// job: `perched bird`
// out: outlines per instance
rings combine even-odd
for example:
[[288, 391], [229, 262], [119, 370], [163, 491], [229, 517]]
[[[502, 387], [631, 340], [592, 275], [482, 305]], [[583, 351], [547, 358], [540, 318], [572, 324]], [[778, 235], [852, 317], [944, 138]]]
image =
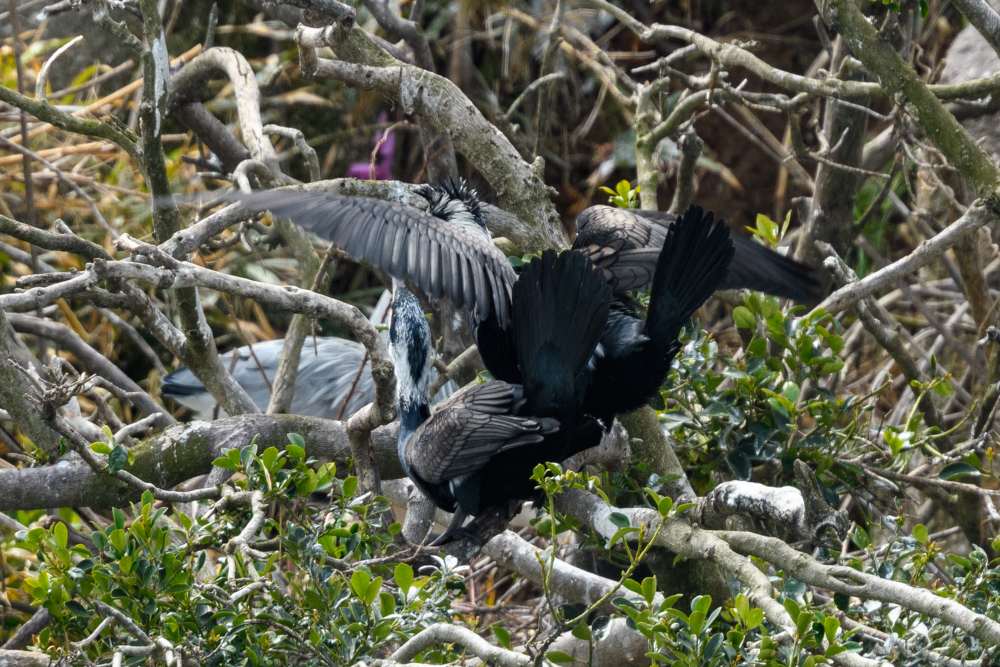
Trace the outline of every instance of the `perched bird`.
[[[663, 212], [598, 205], [589, 207], [580, 213], [576, 219], [577, 235], [571, 248], [587, 255], [595, 265], [604, 269], [616, 292], [649, 289], [656, 268], [659, 251], [668, 242], [668, 231], [683, 217]], [[744, 288], [784, 297], [806, 304], [818, 303], [822, 297], [821, 286], [810, 267], [777, 253], [754, 241], [733, 236], [734, 253], [727, 273], [717, 289], [721, 290]]]
[[[305, 341], [301, 352], [290, 413], [336, 420], [348, 418], [365, 405], [374, 400], [374, 385], [364, 346], [357, 342], [335, 337], [317, 337]], [[230, 370], [237, 383], [244, 388], [257, 406], [263, 411], [267, 409], [271, 396], [271, 387], [274, 380], [284, 341], [277, 339], [244, 346], [220, 355], [223, 365]], [[194, 419], [209, 420], [229, 416], [188, 368], [179, 368], [162, 378], [161, 394], [194, 411]], [[391, 293], [385, 290], [370, 318], [373, 324], [387, 324]], [[454, 381], [449, 381], [435, 394], [434, 403], [459, 389]], [[432, 367], [427, 371], [432, 383], [437, 377], [437, 372]]]
[[396, 370], [401, 425], [398, 444], [399, 456], [407, 475], [440, 508], [456, 515], [436, 545], [453, 537], [467, 518], [513, 499], [530, 499], [535, 493], [535, 484], [530, 478], [535, 466], [546, 461], [561, 461], [600, 442], [602, 425], [580, 411], [590, 384], [591, 362], [608, 314], [611, 290], [605, 278], [580, 253], [547, 251], [526, 266], [512, 289], [512, 355], [517, 359], [521, 380], [519, 384], [496, 380], [468, 387], [444, 401], [432, 415], [427, 404], [426, 358], [430, 350], [430, 330], [415, 298], [399, 282], [395, 283], [390, 348]]

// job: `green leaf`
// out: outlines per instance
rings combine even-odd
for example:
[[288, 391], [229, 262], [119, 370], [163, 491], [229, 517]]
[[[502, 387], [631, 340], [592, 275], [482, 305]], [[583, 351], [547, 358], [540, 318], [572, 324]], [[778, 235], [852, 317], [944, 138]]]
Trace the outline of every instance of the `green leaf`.
[[953, 393], [953, 389], [951, 383], [947, 380], [943, 380], [939, 382], [936, 382], [933, 386], [934, 391], [943, 397], [949, 397]]
[[371, 581], [370, 576], [368, 573], [362, 570], [355, 570], [351, 576], [351, 587], [357, 597], [364, 599], [369, 587]]
[[609, 548], [614, 546], [618, 541], [622, 539], [627, 535], [634, 532], [638, 532], [639, 529], [636, 527], [624, 527], [618, 529], [612, 537], [609, 543]]
[[124, 553], [126, 545], [126, 539], [124, 531], [121, 529], [116, 529], [109, 534], [109, 539], [112, 545], [119, 553]]
[[314, 470], [308, 467], [305, 471], [305, 476], [296, 483], [296, 490], [300, 495], [307, 496], [313, 493], [316, 489], [318, 485], [318, 477]]
[[664, 517], [668, 516], [670, 512], [673, 508], [673, 500], [668, 497], [662, 497], [657, 504], [657, 508], [660, 515]]
[[734, 322], [738, 328], [745, 329], [750, 329], [754, 328], [755, 322], [755, 318], [751, 310], [744, 306], [737, 306], [733, 311], [733, 316]]
[[121, 445], [116, 445], [108, 456], [108, 469], [109, 473], [113, 474], [123, 469], [130, 459], [129, 452], [126, 448]]
[[751, 478], [752, 468], [752, 463], [745, 453], [735, 449], [728, 452], [725, 458], [728, 466], [734, 475], [739, 480], [746, 481]]
[[58, 522], [53, 527], [53, 535], [59, 547], [63, 549], [67, 549], [68, 537], [68, 533], [66, 525], [62, 522]]
[[233, 470], [237, 470], [239, 469], [238, 465], [234, 464], [228, 457], [219, 457], [213, 461], [213, 465], [221, 468]]
[[574, 662], [575, 658], [561, 651], [554, 650], [546, 652], [546, 659], [555, 663], [565, 663]]
[[625, 515], [617, 512], [612, 512], [609, 517], [611, 522], [615, 525], [620, 528], [626, 528], [630, 526], [629, 518]]
[[511, 647], [511, 640], [509, 632], [506, 628], [504, 628], [501, 622], [496, 622], [490, 626], [499, 644], [505, 648], [510, 649]]
[[749, 600], [745, 594], [740, 593], [736, 598], [734, 602], [734, 609], [738, 617], [744, 620], [746, 619], [750, 609], [749, 604]]
[[289, 443], [304, 450], [306, 446], [304, 438], [300, 434], [292, 432], [287, 434], [287, 436]]
[[386, 592], [382, 592], [379, 596], [379, 609], [381, 616], [385, 617], [395, 613], [396, 601], [392, 595]]
[[367, 605], [372, 605], [375, 601], [381, 589], [383, 582], [382, 577], [377, 577], [371, 581], [364, 596], [364, 600]]
[[811, 627], [814, 616], [814, 612], [807, 612], [803, 611], [799, 615], [798, 619], [796, 621], [796, 627], [797, 633], [800, 638], [805, 636]]
[[647, 603], [651, 605], [655, 596], [657, 583], [656, 576], [644, 578], [641, 586], [642, 590], [642, 594]]
[[111, 446], [108, 443], [101, 441], [90, 444], [90, 449], [96, 453], [101, 454], [108, 455], [112, 450]]
[[840, 371], [844, 366], [844, 361], [839, 357], [836, 356], [831, 359], [825, 359], [817, 370], [818, 375], [829, 375]]
[[947, 558], [960, 567], [966, 571], [970, 571], [974, 568], [969, 560], [963, 557], [956, 554], [948, 554]]
[[913, 536], [918, 542], [922, 544], [926, 544], [928, 537], [928, 529], [922, 524], [917, 524], [913, 529]]
[[273, 469], [273, 466], [278, 457], [278, 451], [276, 447], [270, 446], [261, 455], [261, 460], [265, 468], [269, 471]]
[[397, 585], [404, 593], [408, 592], [412, 584], [414, 575], [412, 567], [408, 564], [404, 563], [399, 563], [394, 570], [394, 579]]
[[355, 476], [349, 476], [343, 480], [342, 484], [343, 490], [343, 496], [346, 500], [352, 498], [358, 486], [358, 478]]
[[976, 468], [969, 464], [964, 462], [957, 462], [946, 465], [939, 473], [938, 476], [940, 480], [949, 480], [956, 477], [960, 477], [966, 475], [972, 475], [979, 476], [980, 472]]
[[696, 635], [700, 634], [704, 626], [706, 615], [703, 611], [693, 611], [690, 615], [688, 620], [691, 634]]
[[762, 610], [755, 607], [748, 612], [745, 620], [747, 629], [752, 630], [760, 626], [763, 622], [764, 618], [764, 614]]
[[847, 594], [841, 593], [835, 593], [833, 598], [835, 604], [839, 610], [845, 613], [849, 611], [850, 605], [850, 598]]
[[825, 636], [828, 642], [833, 642], [840, 626], [840, 620], [832, 616], [828, 616], [823, 620], [823, 624]]
[[797, 624], [798, 620], [801, 613], [799, 605], [795, 601], [790, 598], [784, 598], [783, 604], [793, 622]]
[[861, 526], [857, 526], [852, 540], [857, 544], [859, 548], [864, 549], [868, 547], [870, 543], [870, 539], [867, 532]]
[[572, 631], [572, 635], [578, 639], [589, 642], [591, 640], [592, 634], [590, 629], [586, 622], [581, 622], [575, 626]]

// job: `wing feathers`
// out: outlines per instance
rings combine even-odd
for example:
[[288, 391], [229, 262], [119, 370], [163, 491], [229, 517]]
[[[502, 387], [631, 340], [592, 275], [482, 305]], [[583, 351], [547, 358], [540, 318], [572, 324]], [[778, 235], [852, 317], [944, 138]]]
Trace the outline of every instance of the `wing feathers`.
[[495, 308], [502, 326], [508, 324], [510, 290], [517, 277], [503, 253], [493, 245], [487, 234], [473, 224], [439, 218], [424, 210], [402, 204], [360, 197], [349, 197], [301, 189], [280, 189], [232, 196], [254, 210], [269, 210], [278, 217], [284, 217], [325, 239], [333, 242], [355, 258], [365, 260], [400, 279], [408, 276], [430, 296], [450, 298], [456, 306], [474, 308], [474, 320], [481, 321]]
[[[634, 209], [620, 209], [608, 206], [591, 206], [577, 217], [578, 234], [572, 248], [582, 252], [607, 274], [614, 290], [619, 292], [650, 289], [660, 248], [665, 244], [667, 232], [680, 217], [665, 212]], [[750, 240], [733, 236], [735, 253], [728, 272], [718, 289], [746, 288], [789, 298], [804, 303], [817, 303], [822, 297], [821, 285], [812, 269]]]
[[520, 397], [519, 388], [500, 381], [471, 386], [453, 395], [414, 434], [409, 442], [405, 453], [411, 469], [423, 480], [431, 484], [440, 484], [459, 477], [477, 472], [495, 455], [515, 447], [541, 442], [546, 434], [558, 430], [558, 422], [552, 419], [540, 420], [530, 417], [519, 417], [511, 414]]

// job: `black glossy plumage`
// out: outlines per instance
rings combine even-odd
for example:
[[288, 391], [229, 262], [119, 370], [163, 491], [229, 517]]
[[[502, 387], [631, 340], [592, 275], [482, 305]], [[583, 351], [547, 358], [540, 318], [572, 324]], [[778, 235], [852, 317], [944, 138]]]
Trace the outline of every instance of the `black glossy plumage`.
[[586, 396], [583, 411], [598, 417], [609, 428], [615, 415], [636, 409], [646, 403], [659, 390], [680, 347], [677, 338], [682, 326], [711, 295], [725, 278], [734, 254], [734, 247], [724, 223], [713, 225], [713, 214], [703, 215], [702, 208], [691, 206], [677, 223], [668, 228], [655, 266], [647, 318], [643, 321], [624, 298], [616, 298], [600, 340], [604, 355], [596, 361], [592, 385]]
[[521, 385], [493, 381], [465, 389], [443, 403], [438, 411], [413, 432], [401, 449], [404, 466], [411, 478], [438, 506], [447, 511], [460, 510], [448, 534], [466, 517], [513, 499], [529, 499], [536, 493], [531, 471], [541, 462], [559, 461], [600, 443], [601, 424], [580, 412], [589, 384], [590, 362], [608, 314], [611, 291], [606, 279], [580, 253], [547, 251], [526, 265], [513, 289], [512, 321], [515, 353], [525, 383]]
[[[572, 248], [583, 253], [606, 272], [617, 292], [649, 289], [660, 252], [666, 241], [668, 230], [682, 217], [663, 212], [616, 208], [608, 206], [591, 206], [577, 216], [578, 233]], [[716, 289], [746, 288], [788, 298], [807, 304], [814, 304], [822, 299], [821, 286], [812, 268], [773, 251], [751, 240], [733, 236], [732, 241], [735, 251], [729, 269]]]

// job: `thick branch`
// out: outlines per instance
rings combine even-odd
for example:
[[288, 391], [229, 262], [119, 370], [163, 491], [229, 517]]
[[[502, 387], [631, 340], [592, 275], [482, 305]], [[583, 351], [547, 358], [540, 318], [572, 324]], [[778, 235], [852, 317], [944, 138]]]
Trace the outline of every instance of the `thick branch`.
[[818, 306], [829, 313], [836, 313], [888, 286], [940, 257], [943, 252], [956, 243], [962, 237], [990, 221], [992, 213], [983, 202], [976, 202], [967, 210], [965, 214], [934, 237], [923, 242], [910, 254], [887, 266], [835, 291]]
[[114, 259], [101, 246], [78, 237], [45, 231], [0, 215], [0, 234], [5, 234], [47, 250], [63, 251], [77, 254], [87, 260], [102, 259]]
[[[447, 79], [414, 66], [396, 61], [390, 66], [379, 67], [313, 57], [302, 60], [304, 72], [340, 80], [358, 88], [378, 91], [400, 102], [406, 112], [425, 119], [450, 136], [456, 148], [470, 160], [496, 191], [506, 209], [512, 212], [533, 230], [532, 250], [563, 245], [561, 226], [549, 198], [549, 189], [541, 179], [538, 167], [525, 163], [516, 149], [498, 129], [487, 121], [460, 89]], [[323, 32], [299, 26], [297, 40], [303, 53], [314, 47], [329, 45], [339, 51], [340, 45], [327, 42], [329, 36]]]
[[[619, 586], [617, 582], [577, 568], [556, 557], [552, 563], [549, 585], [551, 591], [571, 601], [589, 607]], [[482, 553], [490, 557], [499, 565], [516, 573], [521, 577], [525, 577], [539, 586], [543, 585], [543, 572], [541, 550], [521, 538], [514, 532], [507, 530], [491, 539], [483, 548]], [[622, 588], [618, 594], [637, 604], [645, 604], [644, 599], [639, 595]], [[609, 603], [604, 612], [609, 613], [611, 608]], [[548, 562], [546, 558], [544, 568], [548, 571]]]
[[691, 203], [695, 190], [695, 167], [705, 145], [693, 130], [685, 133], [679, 138], [678, 143], [681, 153], [680, 161], [677, 169], [676, 184], [672, 200], [667, 212], [677, 215], [683, 214]]
[[973, 185], [980, 196], [993, 195], [1000, 185], [1000, 170], [985, 151], [945, 107], [914, 70], [905, 63], [889, 40], [880, 38], [874, 25], [863, 15], [853, 0], [818, 0], [816, 4], [825, 21], [840, 32], [853, 53], [877, 79], [883, 88], [905, 108], [911, 109], [910, 113], [947, 158]]
[[459, 644], [478, 657], [486, 664], [502, 667], [525, 667], [533, 662], [529, 656], [494, 646], [471, 630], [461, 626], [445, 623], [438, 623], [423, 630], [408, 641], [391, 656], [392, 660], [402, 663], [407, 662], [420, 653], [433, 646], [442, 643]]
[[954, 0], [954, 4], [986, 40], [1000, 56], [1000, 15], [984, 0]]
[[742, 532], [719, 532], [719, 536], [741, 553], [754, 555], [766, 560], [801, 582], [863, 599], [894, 603], [917, 612], [938, 618], [985, 642], [995, 645], [1000, 644], [1000, 624], [979, 613], [975, 613], [958, 602], [938, 595], [927, 589], [912, 587], [900, 582], [882, 578], [844, 566], [827, 566], [819, 564], [806, 554], [798, 552], [782, 541], [774, 538]]
[[658, 475], [663, 482], [659, 492], [676, 500], [681, 498], [692, 499], [696, 497], [684, 470], [665, 435], [654, 410], [648, 406], [624, 415], [620, 415], [618, 419], [627, 430], [631, 439], [630, 445], [635, 459], [646, 462], [646, 473]]
[[[235, 417], [209, 422], [194, 422], [171, 426], [160, 434], [134, 447], [135, 463], [125, 469], [137, 477], [160, 488], [170, 488], [185, 481], [210, 472], [213, 460], [225, 449], [246, 447], [256, 435], [261, 449], [274, 446], [282, 450], [288, 442], [287, 433], [299, 433], [305, 439], [307, 456], [338, 463], [338, 469], [347, 470], [347, 461], [353, 456], [343, 422], [291, 415], [266, 415], [258, 414]], [[139, 499], [141, 490], [105, 474], [95, 472], [74, 453], [62, 459], [61, 465], [21, 469], [0, 469], [0, 511], [81, 506], [102, 507], [122, 507]], [[394, 424], [374, 430], [375, 453], [381, 473], [386, 478], [403, 477], [396, 450], [398, 426]]]
[[260, 95], [255, 76], [251, 66], [244, 56], [235, 50], [223, 47], [213, 47], [196, 57], [173, 76], [171, 83], [173, 87], [169, 102], [172, 108], [199, 101], [207, 82], [218, 72], [224, 72], [233, 85], [241, 136], [252, 157], [268, 166], [277, 176], [280, 172], [277, 155], [268, 138], [264, 135], [260, 107]]
[[[28, 403], [28, 396], [32, 393], [28, 389], [24, 379], [15, 367], [4, 331], [8, 326], [4, 310], [0, 306], [0, 408], [9, 413], [20, 429], [37, 447], [51, 455], [59, 451], [60, 438], [41, 418], [37, 412]], [[10, 489], [17, 490], [17, 486]]]
[[357, 340], [365, 346], [375, 366], [389, 359], [384, 342], [361, 311], [357, 308], [323, 295], [296, 287], [271, 285], [221, 273], [189, 263], [178, 263], [176, 268], [160, 268], [132, 262], [96, 262], [92, 270], [102, 279], [119, 278], [152, 284], [162, 289], [186, 287], [203, 287], [252, 299], [263, 305], [288, 312], [305, 314], [311, 317], [324, 317], [332, 319], [349, 328]]
[[[774, 593], [767, 575], [748, 559], [741, 556], [714, 533], [693, 527], [684, 518], [669, 519], [661, 530], [656, 542], [657, 546], [689, 559], [705, 560], [715, 563], [719, 568], [735, 577], [748, 589], [748, 596], [753, 604], [762, 610], [768, 620], [787, 632], [785, 639], [789, 642], [795, 631], [791, 618], [783, 606], [774, 599]], [[611, 519], [611, 512], [621, 513], [628, 517], [632, 526], [646, 525], [647, 534], [651, 534], [660, 517], [655, 511], [642, 509], [612, 508], [594, 495], [575, 489], [560, 493], [555, 499], [557, 508], [584, 522], [607, 539], [616, 533], [619, 527]], [[841, 653], [833, 658], [834, 663], [846, 667], [872, 666], [875, 662], [853, 654]], [[769, 561], [769, 551], [754, 551], [754, 555]], [[734, 533], [755, 537], [752, 533]], [[791, 551], [795, 552], [782, 542], [778, 542]], [[635, 540], [634, 534], [626, 539]]]

